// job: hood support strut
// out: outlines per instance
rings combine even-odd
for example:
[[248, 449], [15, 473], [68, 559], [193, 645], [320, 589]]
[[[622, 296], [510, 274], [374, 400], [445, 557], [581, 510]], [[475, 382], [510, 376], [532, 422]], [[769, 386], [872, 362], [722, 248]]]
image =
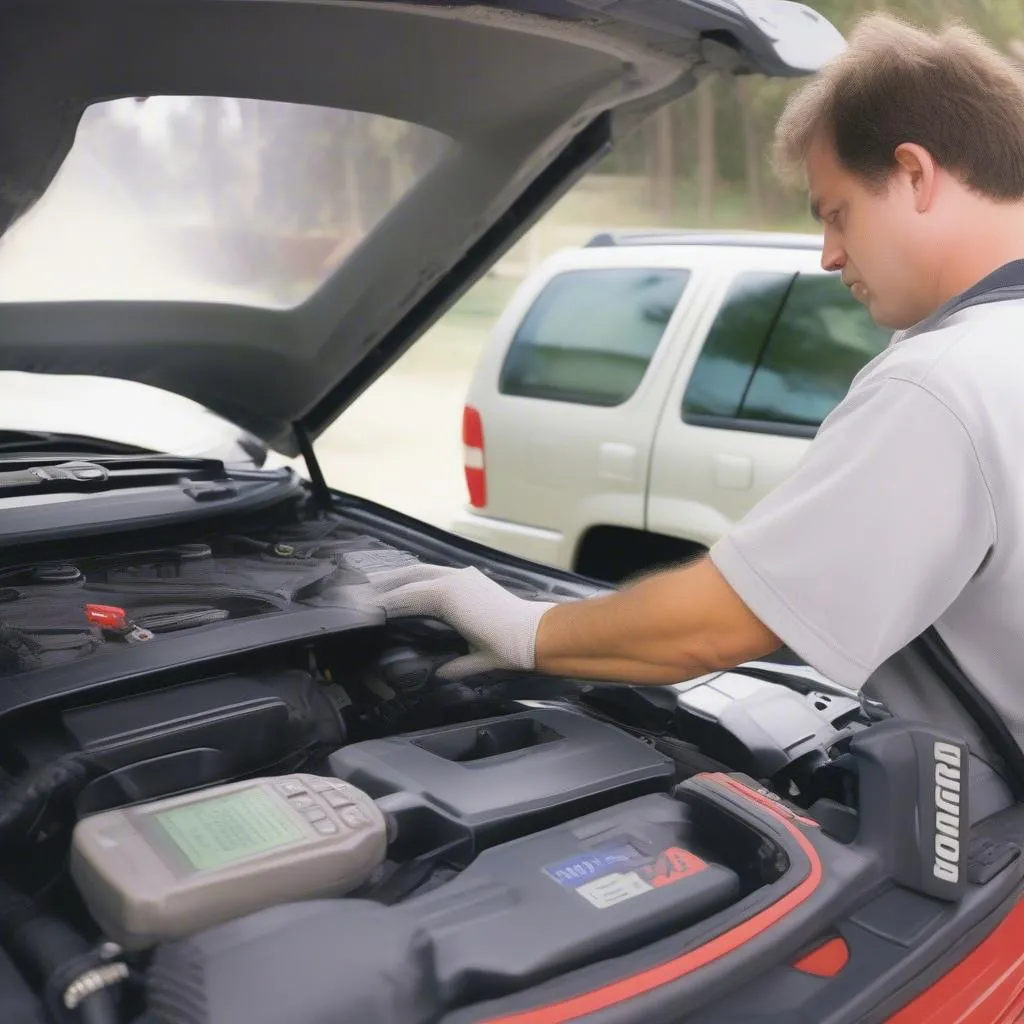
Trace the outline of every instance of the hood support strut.
[[314, 497], [322, 509], [329, 510], [332, 504], [330, 490], [315, 455], [312, 442], [308, 433], [301, 423], [295, 422], [293, 428], [298, 447], [308, 472]]

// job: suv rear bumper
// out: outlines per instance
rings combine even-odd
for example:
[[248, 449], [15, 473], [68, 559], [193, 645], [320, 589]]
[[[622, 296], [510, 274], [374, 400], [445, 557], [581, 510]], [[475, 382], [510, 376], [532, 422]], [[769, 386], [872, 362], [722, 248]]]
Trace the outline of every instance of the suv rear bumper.
[[565, 537], [561, 532], [518, 524], [485, 516], [463, 509], [453, 516], [450, 529], [456, 534], [506, 553], [544, 564], [570, 569], [570, 557], [565, 550]]

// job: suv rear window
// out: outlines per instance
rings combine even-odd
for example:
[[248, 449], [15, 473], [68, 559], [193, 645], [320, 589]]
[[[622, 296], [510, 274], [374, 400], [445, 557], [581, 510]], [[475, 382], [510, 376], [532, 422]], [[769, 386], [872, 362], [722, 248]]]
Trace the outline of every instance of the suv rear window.
[[541, 292], [518, 328], [502, 367], [499, 388], [502, 394], [598, 406], [616, 406], [631, 398], [640, 383], [689, 280], [690, 271], [680, 269], [619, 268], [571, 271], [553, 278]]
[[888, 344], [890, 334], [874, 325], [867, 310], [851, 296], [838, 277], [814, 274], [757, 273], [740, 274], [734, 281], [693, 370], [683, 402], [684, 419], [716, 426], [714, 419], [727, 420], [722, 426], [764, 425], [766, 432], [772, 423], [814, 431], [844, 397], [855, 375]]

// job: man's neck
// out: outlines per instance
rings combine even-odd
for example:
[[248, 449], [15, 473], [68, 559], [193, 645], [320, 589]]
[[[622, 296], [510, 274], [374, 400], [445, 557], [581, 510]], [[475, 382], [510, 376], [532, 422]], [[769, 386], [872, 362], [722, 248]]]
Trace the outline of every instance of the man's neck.
[[954, 252], [944, 259], [937, 276], [936, 307], [940, 307], [977, 284], [999, 268], [1015, 260], [1024, 259], [1024, 203], [1000, 204], [984, 202], [977, 216], [971, 218], [972, 232], [966, 242], [962, 237], [950, 246]]

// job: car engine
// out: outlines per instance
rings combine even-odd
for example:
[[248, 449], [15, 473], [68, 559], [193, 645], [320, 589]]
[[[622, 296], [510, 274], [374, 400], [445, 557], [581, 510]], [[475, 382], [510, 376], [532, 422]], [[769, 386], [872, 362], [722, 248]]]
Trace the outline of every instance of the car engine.
[[[299, 951], [302, 985], [323, 989], [309, 1005], [338, 1007], [332, 1021], [433, 1020], [440, 1012], [516, 991], [634, 944], [658, 938], [749, 897], [785, 874], [786, 851], [725, 816], [716, 845], [700, 838], [709, 809], [702, 780], [744, 771], [772, 797], [804, 808], [840, 840], [850, 831], [856, 790], [842, 767], [842, 745], [885, 713], [803, 676], [763, 665], [678, 687], [635, 688], [507, 671], [446, 683], [436, 669], [466, 651], [460, 636], [433, 620], [387, 620], [372, 601], [372, 574], [416, 562], [468, 565], [464, 550], [360, 503], [327, 514], [304, 499], [239, 520], [162, 531], [158, 545], [144, 533], [63, 545], [58, 556], [0, 568], [0, 942], [0, 985], [12, 1008], [1, 1019], [73, 1021], [196, 1024], [244, 1020], [278, 1022], [290, 1011], [268, 993], [250, 1004], [236, 988], [186, 984], [200, 959], [210, 973], [240, 971], [234, 928], [245, 926], [252, 942]], [[551, 600], [586, 597], [598, 590], [580, 579], [498, 561], [484, 551], [473, 563], [519, 594]], [[330, 967], [313, 971], [334, 939], [348, 947], [351, 964], [344, 996]], [[486, 951], [495, 926], [523, 936], [515, 955]], [[546, 909], [553, 885], [581, 896], [554, 920]], [[670, 797], [682, 784], [694, 787], [692, 803]], [[310, 851], [297, 871], [299, 831]], [[533, 934], [538, 916], [546, 920], [541, 941]], [[589, 919], [593, 906], [616, 912]], [[657, 900], [632, 899], [657, 888]]]

